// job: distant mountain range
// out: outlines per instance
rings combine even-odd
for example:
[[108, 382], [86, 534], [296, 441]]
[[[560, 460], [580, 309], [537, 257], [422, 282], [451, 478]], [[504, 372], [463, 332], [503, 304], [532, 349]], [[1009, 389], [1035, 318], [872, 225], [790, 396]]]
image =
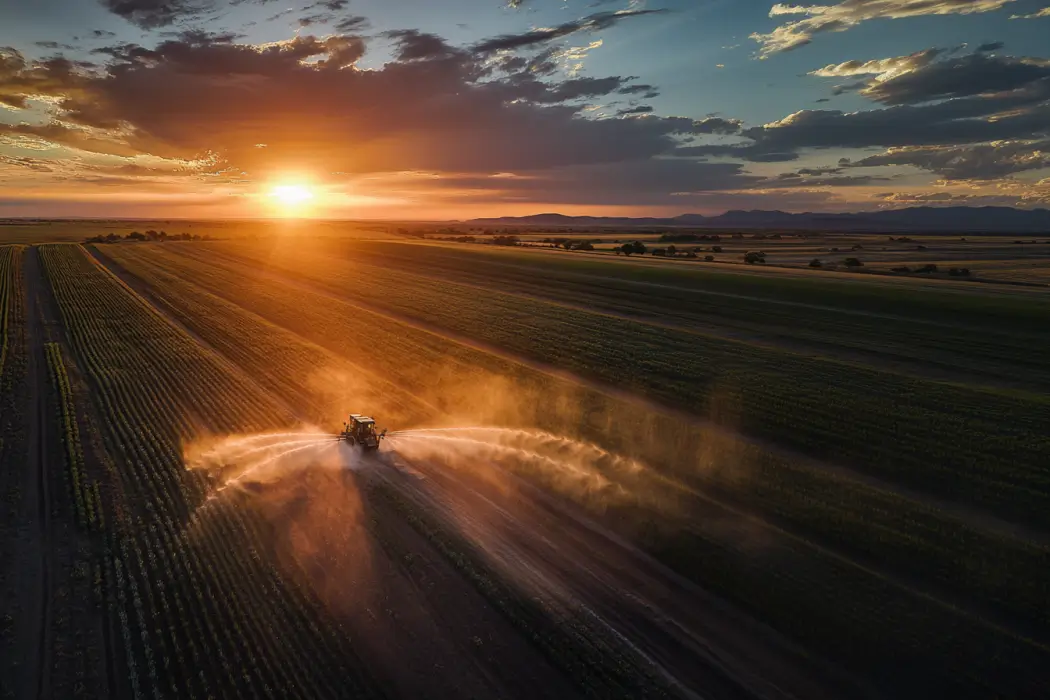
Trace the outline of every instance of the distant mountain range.
[[471, 225], [581, 227], [621, 227], [628, 226], [775, 229], [876, 231], [984, 232], [993, 233], [1050, 233], [1050, 209], [1029, 210], [1006, 207], [914, 207], [901, 209], [851, 213], [795, 213], [759, 210], [732, 210], [718, 216], [705, 216], [698, 214], [685, 214], [671, 218], [650, 218], [570, 216], [554, 213], [548, 213], [529, 216], [476, 219], [465, 222]]

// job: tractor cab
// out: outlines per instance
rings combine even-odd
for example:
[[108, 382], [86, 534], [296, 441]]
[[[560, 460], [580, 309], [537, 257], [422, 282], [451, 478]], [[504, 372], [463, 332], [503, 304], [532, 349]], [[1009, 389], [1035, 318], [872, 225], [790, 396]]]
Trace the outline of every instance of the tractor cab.
[[376, 432], [374, 419], [358, 414], [350, 414], [346, 423], [341, 437], [351, 445], [358, 445], [367, 450], [373, 450], [378, 449], [380, 440], [385, 436], [385, 430], [380, 433]]

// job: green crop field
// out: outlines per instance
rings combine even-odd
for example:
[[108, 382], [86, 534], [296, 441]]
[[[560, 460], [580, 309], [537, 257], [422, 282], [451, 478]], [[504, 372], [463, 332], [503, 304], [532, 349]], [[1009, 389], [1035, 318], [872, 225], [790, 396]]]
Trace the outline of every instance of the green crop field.
[[[677, 697], [685, 686], [719, 697], [752, 697], [774, 686], [799, 697], [1037, 696], [1050, 655], [1050, 605], [1044, 576], [1050, 561], [1050, 360], [1033, 350], [1050, 342], [1050, 298], [1032, 289], [797, 270], [710, 266], [378, 237], [265, 235], [252, 240], [0, 246], [0, 304], [4, 345], [0, 492], [8, 505], [0, 525], [7, 621], [0, 625], [5, 691], [18, 697], [48, 664], [48, 693], [97, 697], [529, 697], [529, 677], [560, 697]], [[375, 459], [331, 451], [341, 418], [365, 410], [393, 432]], [[13, 646], [15, 639], [32, 639], [41, 655]]]

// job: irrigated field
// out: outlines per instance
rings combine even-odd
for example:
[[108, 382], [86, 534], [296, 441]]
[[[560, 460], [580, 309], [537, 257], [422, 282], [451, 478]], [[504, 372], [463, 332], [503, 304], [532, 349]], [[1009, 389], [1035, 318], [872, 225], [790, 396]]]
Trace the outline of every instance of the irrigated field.
[[[1050, 298], [1038, 292], [800, 271], [700, 268], [564, 254], [397, 241], [284, 238], [253, 241], [0, 247], [3, 410], [4, 559], [2, 645], [12, 695], [112, 697], [1034, 697], [1044, 688], [1050, 653], [1050, 436], [1050, 360], [1037, 350], [1050, 343]], [[376, 456], [363, 456], [329, 438], [350, 411], [372, 413], [393, 432]]]

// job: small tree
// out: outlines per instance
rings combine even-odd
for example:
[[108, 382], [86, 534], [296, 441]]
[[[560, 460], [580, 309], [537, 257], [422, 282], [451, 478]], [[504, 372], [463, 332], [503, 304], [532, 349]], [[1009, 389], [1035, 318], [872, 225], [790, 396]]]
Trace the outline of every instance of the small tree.
[[667, 255], [672, 256], [676, 255], [677, 251], [677, 248], [673, 244], [668, 246], [666, 251]]
[[634, 253], [639, 254], [645, 254], [647, 251], [647, 247], [641, 241], [635, 241], [629, 245], [631, 245]]
[[716, 258], [712, 255], [705, 255], [704, 260], [708, 262], [714, 262]]
[[809, 266], [809, 267], [814, 268], [818, 268], [822, 267], [822, 261], [818, 259], [815, 258], [810, 261]]
[[711, 250], [715, 253], [719, 253], [723, 252], [723, 247], [721, 246], [712, 246]]
[[618, 248], [624, 255], [629, 256], [635, 252], [633, 244], [629, 243], [624, 243]]
[[764, 264], [766, 255], [763, 251], [750, 251], [744, 254], [744, 262], [748, 264]]
[[859, 258], [853, 257], [847, 257], [843, 262], [847, 268], [855, 269], [863, 266], [864, 264]]

